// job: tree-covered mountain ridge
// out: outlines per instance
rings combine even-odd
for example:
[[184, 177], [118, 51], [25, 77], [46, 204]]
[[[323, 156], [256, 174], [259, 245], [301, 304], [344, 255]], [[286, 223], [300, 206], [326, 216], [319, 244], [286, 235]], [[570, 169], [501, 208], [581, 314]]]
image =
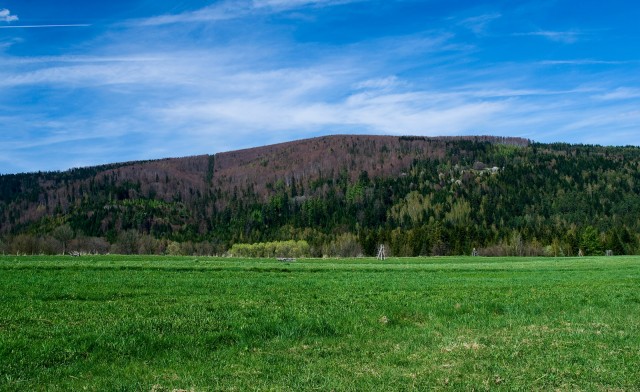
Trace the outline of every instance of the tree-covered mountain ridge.
[[475, 247], [481, 254], [539, 254], [556, 255], [599, 254], [611, 249], [614, 254], [638, 253], [640, 225], [640, 148], [561, 144], [540, 144], [525, 139], [487, 136], [444, 137], [336, 135], [210, 155], [105, 165], [59, 172], [33, 173], [0, 176], [0, 230], [2, 251], [20, 253], [56, 253], [70, 250], [125, 253], [240, 254], [272, 256], [278, 253], [317, 256], [375, 254], [379, 244], [386, 244], [387, 252], [397, 256], [470, 254]]

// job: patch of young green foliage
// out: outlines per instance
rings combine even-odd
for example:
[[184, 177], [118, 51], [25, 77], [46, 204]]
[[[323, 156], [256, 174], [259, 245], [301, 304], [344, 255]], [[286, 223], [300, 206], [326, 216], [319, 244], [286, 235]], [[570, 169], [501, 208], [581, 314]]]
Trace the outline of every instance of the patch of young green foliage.
[[288, 241], [277, 241], [264, 243], [246, 244], [234, 244], [229, 251], [229, 254], [238, 257], [250, 257], [254, 258], [275, 257], [304, 257], [309, 255], [310, 251], [310, 245], [305, 241], [298, 241], [290, 240]]
[[640, 257], [580, 258], [461, 258], [302, 260], [292, 263], [261, 260], [132, 256], [68, 257], [0, 257], [0, 391], [46, 390], [143, 391], [282, 390], [637, 390], [640, 384]]

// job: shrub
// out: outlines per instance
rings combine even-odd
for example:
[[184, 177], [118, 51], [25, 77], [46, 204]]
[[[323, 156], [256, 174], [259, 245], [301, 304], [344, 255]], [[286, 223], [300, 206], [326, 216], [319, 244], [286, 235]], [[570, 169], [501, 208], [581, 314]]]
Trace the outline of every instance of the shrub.
[[311, 248], [307, 242], [303, 240], [299, 241], [290, 240], [286, 241], [279, 241], [263, 243], [247, 244], [234, 244], [228, 253], [232, 256], [239, 257], [251, 257], [256, 258], [260, 257], [264, 258], [279, 257], [288, 257], [292, 258], [299, 257], [306, 257], [310, 256]]

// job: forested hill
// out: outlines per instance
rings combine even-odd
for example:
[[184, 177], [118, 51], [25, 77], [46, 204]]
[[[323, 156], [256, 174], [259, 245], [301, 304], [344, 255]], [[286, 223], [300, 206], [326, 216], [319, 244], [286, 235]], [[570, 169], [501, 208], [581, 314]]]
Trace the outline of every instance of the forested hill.
[[540, 254], [553, 255], [600, 254], [609, 249], [616, 254], [638, 253], [640, 240], [640, 148], [531, 143], [520, 138], [476, 137], [451, 137], [329, 136], [213, 155], [117, 164], [65, 171], [0, 176], [0, 251], [15, 253], [54, 253], [72, 250], [90, 252], [214, 254], [245, 252], [271, 256], [277, 253], [295, 253], [316, 256], [375, 254], [379, 244], [386, 243], [389, 253], [400, 256], [423, 255], [469, 254], [475, 247], [482, 254]]

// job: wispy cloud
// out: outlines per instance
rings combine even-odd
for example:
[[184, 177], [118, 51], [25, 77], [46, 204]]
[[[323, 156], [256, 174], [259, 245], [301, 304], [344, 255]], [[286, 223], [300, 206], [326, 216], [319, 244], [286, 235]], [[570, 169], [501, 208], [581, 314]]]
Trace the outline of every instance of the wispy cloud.
[[[92, 26], [89, 24], [40, 24], [36, 25], [0, 25], [0, 29], [20, 29], [43, 28], [57, 28], [80, 27], [87, 27]], [[0, 22], [14, 22], [19, 20], [18, 16], [11, 14], [10, 10], [6, 9], [0, 9]]]
[[193, 11], [185, 12], [177, 14], [169, 14], [152, 17], [140, 20], [132, 21], [132, 24], [144, 26], [157, 26], [180, 23], [208, 22], [232, 19], [236, 18], [252, 10], [251, 3], [245, 0], [238, 1], [224, 1]]
[[162, 15], [141, 20], [134, 21], [133, 24], [145, 26], [156, 26], [180, 23], [211, 22], [233, 19], [247, 16], [258, 13], [273, 12], [281, 12], [306, 7], [313, 7], [315, 8], [333, 6], [357, 2], [369, 1], [367, 0], [225, 0], [215, 4], [193, 11], [175, 14]]
[[45, 24], [41, 25], [18, 25], [4, 26], [0, 26], [0, 29], [18, 29], [39, 28], [56, 28], [79, 27], [89, 27], [92, 25], [88, 24]]
[[19, 20], [18, 16], [14, 15], [11, 14], [10, 10], [6, 9], [0, 9], [0, 22], [11, 22]]
[[0, 51], [2, 51], [7, 49], [18, 43], [22, 42], [23, 41], [19, 38], [12, 38], [14, 39], [2, 40], [0, 42]]
[[279, 9], [290, 9], [308, 6], [318, 7], [322, 7], [346, 4], [355, 2], [368, 1], [366, 0], [253, 0], [252, 3], [255, 8], [260, 8], [267, 7]]
[[532, 31], [534, 32], [516, 33], [515, 32], [514, 36], [527, 36], [542, 37], [552, 41], [561, 43], [570, 44], [577, 42], [577, 41], [586, 34], [578, 31]]
[[598, 95], [594, 98], [606, 101], [617, 100], [621, 100], [636, 99], [640, 98], [640, 89], [636, 88], [630, 88], [624, 87], [622, 88], [618, 88], [600, 95]]
[[377, 89], [386, 90], [398, 87], [406, 82], [401, 82], [397, 76], [393, 75], [388, 77], [376, 78], [370, 79], [358, 82], [353, 86], [355, 90], [370, 89]]
[[[617, 107], [612, 110], [596, 110], [586, 113], [582, 113], [581, 117], [559, 128], [560, 131], [569, 131], [614, 128], [617, 133], [632, 130], [637, 131], [640, 120], [640, 112], [635, 105], [634, 107]], [[605, 140], [610, 139], [610, 135], [604, 135], [600, 133], [590, 132], [588, 137], [594, 139]]]
[[640, 61], [620, 61], [608, 60], [586, 59], [570, 59], [568, 60], [546, 60], [538, 62], [538, 64], [543, 65], [568, 65], [572, 66], [576, 65], [579, 66], [602, 65], [625, 65], [637, 63]]
[[487, 30], [490, 23], [502, 17], [501, 13], [489, 13], [482, 15], [466, 18], [457, 23], [461, 26], [466, 28], [470, 30], [474, 33], [478, 35], [484, 34]]

